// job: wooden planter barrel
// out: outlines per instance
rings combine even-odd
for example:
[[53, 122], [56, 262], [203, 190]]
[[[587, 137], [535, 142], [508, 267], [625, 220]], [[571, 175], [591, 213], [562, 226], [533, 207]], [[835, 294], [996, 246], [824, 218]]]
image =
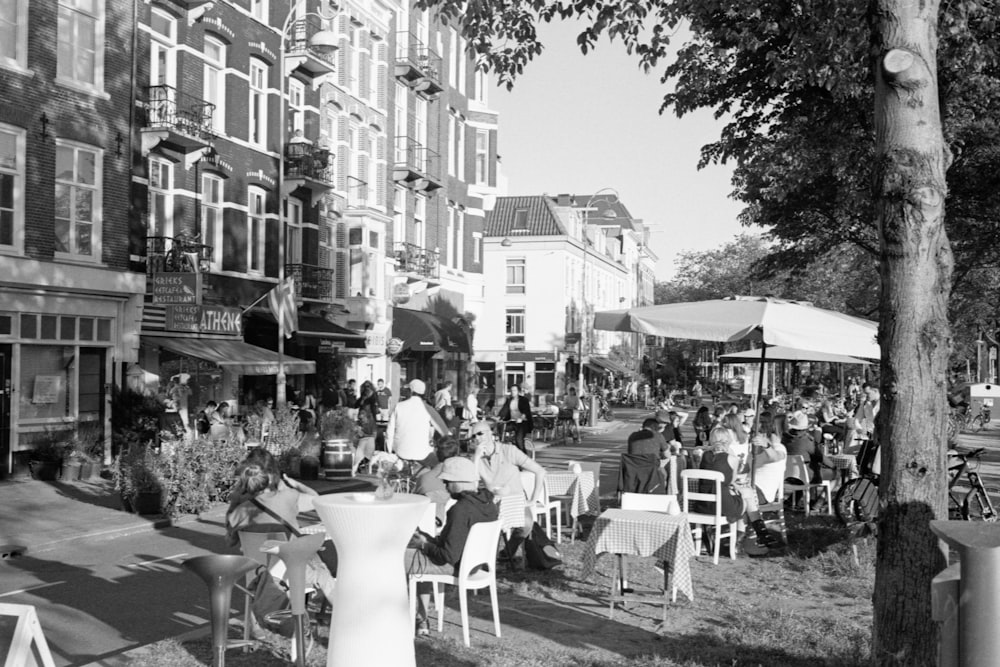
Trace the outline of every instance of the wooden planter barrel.
[[353, 477], [353, 442], [348, 439], [332, 439], [323, 441], [322, 460], [322, 468], [327, 479], [345, 479]]

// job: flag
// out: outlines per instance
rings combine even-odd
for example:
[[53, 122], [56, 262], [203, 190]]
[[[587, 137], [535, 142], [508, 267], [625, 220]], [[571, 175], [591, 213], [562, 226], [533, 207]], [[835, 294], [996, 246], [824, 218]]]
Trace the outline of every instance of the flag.
[[279, 323], [283, 323], [285, 337], [288, 338], [298, 330], [297, 304], [295, 298], [295, 282], [294, 277], [287, 277], [284, 282], [279, 284], [268, 293], [268, 304], [275, 318]]

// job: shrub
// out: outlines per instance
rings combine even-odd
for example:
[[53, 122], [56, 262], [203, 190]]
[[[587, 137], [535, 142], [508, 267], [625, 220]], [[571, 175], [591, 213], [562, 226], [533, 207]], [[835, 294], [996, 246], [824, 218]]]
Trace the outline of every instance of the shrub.
[[163, 514], [174, 517], [184, 514], [197, 514], [209, 509], [214, 502], [226, 502], [235, 480], [235, 472], [238, 465], [245, 457], [245, 447], [233, 438], [214, 442], [200, 438], [187, 437], [164, 443], [159, 456], [164, 483]]
[[156, 396], [136, 391], [127, 387], [121, 388], [117, 386], [113, 388], [111, 412], [112, 436], [112, 454], [117, 456], [134, 446], [144, 446], [155, 441], [159, 424], [159, 416], [164, 410], [164, 406]]

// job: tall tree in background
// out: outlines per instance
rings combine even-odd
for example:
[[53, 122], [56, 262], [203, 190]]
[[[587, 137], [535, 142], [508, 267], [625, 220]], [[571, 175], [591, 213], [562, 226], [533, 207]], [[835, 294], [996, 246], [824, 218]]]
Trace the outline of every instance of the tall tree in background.
[[[880, 490], [886, 509], [880, 532], [873, 637], [873, 661], [877, 664], [933, 665], [937, 630], [929, 615], [930, 578], [944, 565], [944, 556], [927, 528], [929, 519], [944, 516], [944, 386], [950, 338], [946, 315], [953, 259], [943, 223], [950, 151], [943, 134], [938, 96], [964, 104], [970, 149], [991, 137], [985, 123], [977, 123], [996, 99], [997, 31], [992, 9], [978, 0], [956, 0], [941, 8], [936, 0], [873, 0], [868, 3], [801, 0], [506, 0], [417, 0], [468, 36], [470, 49], [509, 86], [541, 49], [535, 28], [539, 21], [576, 17], [586, 22], [577, 42], [585, 53], [604, 35], [622, 42], [643, 68], [655, 68], [670, 55], [662, 80], [676, 83], [663, 105], [679, 114], [707, 107], [728, 118], [718, 142], [705, 148], [704, 160], [737, 160], [737, 189], [748, 195], [744, 220], [770, 224], [787, 258], [807, 260], [846, 242], [879, 254], [881, 282], [880, 336], [883, 349], [883, 484]], [[960, 220], [973, 226], [989, 218], [989, 203], [972, 197]], [[944, 91], [938, 89], [938, 26], [940, 20], [949, 75]], [[671, 36], [685, 23], [691, 35], [674, 55], [669, 50]], [[992, 164], [990, 155], [978, 154], [979, 164]]]

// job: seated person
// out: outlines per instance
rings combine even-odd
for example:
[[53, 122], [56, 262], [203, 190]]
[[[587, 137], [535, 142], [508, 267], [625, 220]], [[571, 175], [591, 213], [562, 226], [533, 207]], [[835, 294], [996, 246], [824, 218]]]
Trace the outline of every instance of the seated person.
[[[544, 498], [543, 482], [545, 474], [544, 468], [520, 450], [512, 445], [497, 442], [488, 424], [480, 422], [472, 427], [470, 435], [474, 444], [475, 450], [473, 461], [485, 487], [499, 497], [510, 495], [523, 494], [530, 503], [536, 503]], [[522, 487], [520, 471], [529, 471], [535, 474], [535, 486], [530, 492]]]
[[[273, 527], [281, 523], [289, 533], [291, 528], [298, 529], [299, 499], [301, 495], [317, 495], [316, 491], [289, 478], [279, 471], [276, 459], [262, 447], [253, 448], [237, 470], [237, 482], [231, 494], [229, 507], [225, 519], [228, 545], [239, 546], [239, 531]], [[317, 554], [308, 563], [306, 573], [306, 584], [322, 591], [327, 600], [332, 600], [336, 572], [332, 572]], [[277, 517], [271, 516], [264, 508], [273, 512]]]
[[627, 448], [628, 454], [637, 455], [654, 455], [665, 460], [670, 454], [670, 448], [668, 444], [660, 430], [661, 424], [654, 416], [644, 419], [641, 429], [628, 435]]
[[446, 506], [451, 496], [444, 481], [439, 476], [446, 460], [459, 455], [460, 444], [456, 438], [448, 437], [439, 442], [436, 447], [436, 455], [439, 463], [432, 467], [421, 466], [414, 476], [414, 484], [413, 493], [428, 496], [436, 506], [436, 522], [438, 527], [443, 526], [446, 518]]
[[[446, 484], [448, 492], [457, 501], [447, 513], [447, 519], [441, 532], [436, 538], [417, 531], [405, 556], [406, 574], [427, 574], [440, 573], [454, 575], [457, 570], [471, 526], [476, 523], [495, 521], [499, 516], [499, 508], [492, 493], [487, 489], [479, 490], [479, 475], [473, 462], [463, 457], [452, 457], [445, 460], [438, 475], [439, 479]], [[418, 595], [416, 629], [418, 635], [429, 635], [427, 612], [432, 584], [421, 582], [417, 586]]]

